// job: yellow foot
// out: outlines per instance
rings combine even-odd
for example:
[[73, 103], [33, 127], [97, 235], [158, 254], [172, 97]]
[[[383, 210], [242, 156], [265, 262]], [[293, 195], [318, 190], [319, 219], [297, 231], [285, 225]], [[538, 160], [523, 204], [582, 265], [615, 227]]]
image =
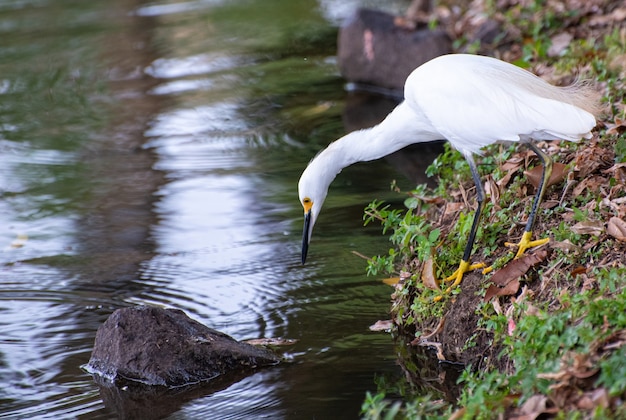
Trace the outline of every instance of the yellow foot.
[[[452, 289], [460, 284], [465, 273], [478, 269], [487, 267], [485, 263], [479, 263], [471, 264], [467, 261], [461, 260], [458, 268], [451, 276], [447, 277], [444, 281], [454, 281], [443, 293], [449, 293]], [[435, 296], [434, 301], [440, 301], [443, 296]]]
[[524, 233], [519, 243], [517, 244], [506, 242], [505, 245], [509, 247], [519, 247], [515, 257], [516, 259], [520, 257], [524, 254], [527, 249], [543, 245], [549, 242], [550, 238], [539, 239], [531, 242], [532, 232], [524, 232]]

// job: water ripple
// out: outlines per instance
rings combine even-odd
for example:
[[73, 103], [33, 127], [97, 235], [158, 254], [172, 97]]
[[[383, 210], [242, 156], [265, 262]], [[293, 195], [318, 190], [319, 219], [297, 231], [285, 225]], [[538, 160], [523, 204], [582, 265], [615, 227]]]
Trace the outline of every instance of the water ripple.
[[[4, 384], [0, 392], [0, 400], [4, 401], [6, 415], [18, 418], [53, 418], [70, 417], [76, 413], [94, 411], [95, 407], [102, 406], [90, 377], [79, 370], [80, 366], [88, 360], [90, 349], [85, 344], [85, 339], [93, 340], [94, 326], [102, 322], [102, 316], [93, 310], [94, 306], [83, 301], [69, 290], [57, 290], [54, 280], [49, 282], [41, 281], [38, 289], [32, 288], [36, 281], [26, 290], [19, 282], [8, 282], [0, 293], [0, 328], [3, 332], [0, 342], [0, 374]], [[47, 412], [55, 412], [54, 416], [47, 417]]]
[[[229, 133], [247, 130], [246, 125], [235, 114], [237, 107], [235, 103], [222, 102], [222, 103], [197, 107], [192, 109], [180, 109], [159, 115], [153, 122], [145, 134], [148, 137], [156, 137], [162, 140], [158, 145], [165, 145], [164, 141], [182, 136], [191, 136], [199, 134], [205, 135], [208, 133]], [[155, 145], [151, 141], [147, 146]]]
[[212, 6], [221, 4], [224, 0], [198, 0], [200, 1], [186, 2], [180, 2], [168, 4], [153, 4], [140, 7], [135, 12], [136, 15], [146, 17], [150, 17], [192, 12], [208, 8]]
[[209, 54], [202, 54], [183, 57], [163, 58], [159, 58], [146, 68], [144, 72], [153, 77], [167, 79], [176, 78], [220, 72], [239, 67], [243, 64], [243, 60], [239, 57], [215, 53]]

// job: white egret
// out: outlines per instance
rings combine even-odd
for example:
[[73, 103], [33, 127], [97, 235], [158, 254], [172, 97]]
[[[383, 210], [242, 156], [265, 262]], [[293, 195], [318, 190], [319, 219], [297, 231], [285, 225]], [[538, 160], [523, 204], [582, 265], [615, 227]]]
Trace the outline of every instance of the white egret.
[[302, 264], [305, 262], [313, 227], [319, 215], [330, 184], [340, 171], [353, 163], [378, 159], [411, 144], [446, 139], [463, 154], [469, 164], [477, 192], [477, 207], [466, 247], [458, 269], [445, 280], [454, 281], [447, 291], [460, 283], [464, 273], [484, 265], [469, 263], [475, 237], [484, 203], [485, 194], [473, 157], [484, 146], [500, 141], [525, 142], [540, 158], [544, 167], [542, 176], [523, 235], [519, 243], [516, 257], [520, 256], [529, 248], [545, 243], [550, 239], [531, 241], [534, 220], [551, 172], [552, 159], [530, 141], [559, 140], [577, 141], [591, 137], [590, 131], [595, 126], [599, 94], [588, 85], [579, 83], [566, 87], [556, 87], [529, 72], [514, 65], [489, 57], [461, 54], [439, 56], [415, 69], [406, 80], [404, 91], [405, 99], [379, 124], [371, 128], [352, 132], [332, 143], [312, 160], [304, 171], [299, 181], [299, 198], [304, 209], [304, 227], [302, 245]]

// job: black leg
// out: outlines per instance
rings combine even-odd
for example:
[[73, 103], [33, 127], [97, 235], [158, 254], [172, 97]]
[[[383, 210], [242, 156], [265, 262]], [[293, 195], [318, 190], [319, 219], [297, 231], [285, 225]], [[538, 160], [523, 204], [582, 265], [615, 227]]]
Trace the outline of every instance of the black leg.
[[[485, 193], [475, 162], [471, 153], [464, 156], [468, 162], [477, 191], [477, 207], [468, 239], [462, 259], [457, 270], [450, 276], [446, 278], [446, 281], [454, 281], [445, 291], [445, 293], [449, 293], [451, 289], [461, 283], [464, 273], [477, 269], [486, 267], [484, 263], [470, 264], [469, 261], [471, 255], [476, 234], [479, 224], [484, 206]], [[441, 300], [440, 295], [434, 299], [436, 301]]]
[[476, 188], [477, 194], [477, 208], [475, 212], [474, 218], [466, 246], [463, 256], [463, 261], [469, 262], [476, 234], [483, 211], [485, 195], [483, 186], [473, 157], [471, 155], [466, 156]]
[[532, 143], [527, 144], [540, 159], [543, 165], [543, 169], [541, 179], [535, 196], [532, 205], [524, 233], [519, 243], [517, 244], [506, 243], [507, 246], [517, 246], [518, 248], [515, 258], [521, 257], [527, 249], [545, 244], [545, 243], [549, 242], [549, 238], [542, 239], [531, 241], [532, 235], [532, 230], [536, 219], [536, 215], [544, 195], [550, 177], [552, 172], [553, 161], [549, 156]]
[[528, 143], [529, 146], [540, 159], [542, 161], [543, 167], [542, 175], [538, 189], [534, 198], [530, 214], [525, 228], [525, 232], [531, 232], [533, 228], [536, 216], [538, 210], [547, 186], [547, 184], [552, 172], [553, 162], [549, 156], [532, 143]]

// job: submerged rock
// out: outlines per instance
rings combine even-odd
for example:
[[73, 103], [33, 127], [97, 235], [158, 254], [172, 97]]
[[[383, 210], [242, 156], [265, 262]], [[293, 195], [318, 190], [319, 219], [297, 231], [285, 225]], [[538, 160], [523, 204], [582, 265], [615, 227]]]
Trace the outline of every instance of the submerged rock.
[[340, 29], [338, 37], [338, 63], [342, 76], [349, 81], [369, 84], [386, 88], [402, 91], [406, 79], [412, 70], [429, 60], [452, 51], [452, 42], [444, 30], [412, 29], [396, 24], [396, 17], [390, 14], [379, 11], [367, 9], [359, 9]]
[[90, 372], [103, 377], [119, 385], [131, 381], [151, 385], [158, 385], [176, 387], [210, 380], [227, 373], [251, 371], [256, 368], [279, 363], [280, 358], [268, 350], [262, 349], [237, 341], [231, 337], [191, 319], [184, 312], [174, 309], [164, 309], [146, 306], [120, 309], [114, 312], [97, 331], [93, 353], [87, 366]]

